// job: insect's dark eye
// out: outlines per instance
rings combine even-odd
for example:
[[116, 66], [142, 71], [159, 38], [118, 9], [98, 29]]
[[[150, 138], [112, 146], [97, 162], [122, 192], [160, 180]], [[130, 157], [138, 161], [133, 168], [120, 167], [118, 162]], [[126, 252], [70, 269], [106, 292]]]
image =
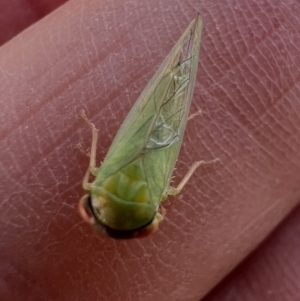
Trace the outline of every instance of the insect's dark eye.
[[91, 224], [93, 223], [94, 219], [94, 215], [92, 211], [91, 204], [91, 199], [90, 195], [86, 195], [82, 197], [78, 204], [78, 209], [81, 216], [85, 221]]

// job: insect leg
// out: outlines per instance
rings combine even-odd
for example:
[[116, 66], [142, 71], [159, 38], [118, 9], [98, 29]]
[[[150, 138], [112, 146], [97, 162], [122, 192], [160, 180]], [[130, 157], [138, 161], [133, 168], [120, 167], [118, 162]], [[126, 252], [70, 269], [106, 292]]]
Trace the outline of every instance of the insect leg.
[[188, 115], [187, 121], [191, 120], [195, 117], [201, 115], [202, 115], [202, 110], [201, 109], [199, 110], [198, 111], [194, 113], [189, 116]]
[[189, 180], [198, 167], [202, 166], [200, 165], [214, 164], [220, 161], [218, 160], [220, 159], [215, 159], [211, 161], [199, 161], [194, 163], [188, 171], [184, 177], [176, 188], [172, 187], [169, 187], [167, 193], [169, 195], [174, 195], [172, 196], [178, 195]]
[[87, 183], [90, 173], [94, 176], [96, 176], [98, 168], [96, 166], [96, 155], [97, 147], [98, 135], [98, 131], [93, 123], [88, 119], [83, 111], [82, 111], [80, 115], [90, 127], [92, 131], [92, 141], [91, 150], [89, 167], [87, 171], [83, 181], [87, 180], [86, 183]]

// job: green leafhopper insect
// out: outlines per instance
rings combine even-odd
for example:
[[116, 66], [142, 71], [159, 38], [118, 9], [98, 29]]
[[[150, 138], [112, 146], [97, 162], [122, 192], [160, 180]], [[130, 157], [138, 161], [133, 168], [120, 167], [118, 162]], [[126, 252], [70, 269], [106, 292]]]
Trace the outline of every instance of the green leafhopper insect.
[[[196, 77], [202, 29], [202, 20], [198, 14], [184, 32], [140, 96], [133, 107], [120, 128], [101, 166], [96, 169], [96, 148], [98, 132], [93, 124], [83, 115], [85, 119], [91, 127], [93, 135], [89, 167], [83, 180], [83, 188], [90, 192], [79, 201], [79, 210], [81, 215], [85, 220], [101, 229], [110, 236], [116, 238], [129, 238], [144, 237], [155, 231], [163, 217], [159, 211], [161, 202], [169, 196], [178, 194], [202, 161], [196, 162], [190, 169], [177, 188], [170, 187], [171, 178], [181, 146], [193, 93]], [[90, 173], [96, 178], [93, 182], [89, 183]]]

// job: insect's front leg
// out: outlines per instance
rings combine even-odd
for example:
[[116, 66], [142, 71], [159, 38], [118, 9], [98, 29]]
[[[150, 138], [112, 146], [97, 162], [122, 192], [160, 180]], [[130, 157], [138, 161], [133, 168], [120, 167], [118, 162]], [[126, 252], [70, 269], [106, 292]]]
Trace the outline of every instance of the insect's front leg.
[[218, 160], [220, 159], [215, 159], [211, 161], [199, 161], [194, 163], [188, 171], [184, 177], [176, 188], [170, 186], [168, 189], [167, 194], [175, 196], [178, 195], [189, 180], [198, 167], [202, 166], [200, 165], [214, 164], [220, 161]]
[[201, 109], [196, 112], [188, 116], [187, 121], [191, 120], [197, 116], [202, 115], [202, 110]]
[[90, 155], [90, 159], [89, 166], [85, 175], [83, 179], [83, 184], [82, 182], [83, 187], [85, 190], [89, 190], [89, 185], [90, 187], [89, 178], [91, 173], [94, 177], [95, 175], [96, 177], [98, 168], [96, 166], [96, 155], [97, 145], [98, 135], [98, 131], [95, 126], [87, 117], [84, 112], [83, 113], [82, 111], [80, 116], [87, 122], [90, 127], [92, 131], [92, 139]]

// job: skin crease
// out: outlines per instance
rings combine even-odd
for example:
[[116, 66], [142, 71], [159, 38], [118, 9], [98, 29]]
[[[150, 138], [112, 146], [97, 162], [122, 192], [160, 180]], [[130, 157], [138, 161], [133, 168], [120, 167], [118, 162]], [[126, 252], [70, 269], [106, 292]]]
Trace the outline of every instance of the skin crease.
[[[143, 1], [77, 1], [67, 3], [0, 48], [1, 115], [0, 122], [1, 191], [0, 216], [0, 300], [199, 300], [244, 259], [299, 204], [300, 160], [299, 43], [300, 7], [296, 0], [288, 3], [260, 1], [190, 1], [186, 3], [154, 0], [151, 5]], [[200, 11], [205, 23], [197, 80], [191, 112], [201, 109], [203, 114], [189, 122], [175, 174], [175, 185], [195, 160], [220, 158], [221, 163], [198, 170], [177, 199], [172, 198], [167, 203], [167, 215], [156, 235], [142, 240], [118, 241], [105, 237], [81, 220], [77, 211], [77, 202], [83, 194], [81, 182], [89, 160], [74, 147], [80, 140], [87, 149], [92, 138], [88, 126], [77, 116], [83, 109], [99, 130], [98, 162], [103, 159], [120, 124], [144, 87], [196, 13]], [[299, 300], [299, 229], [299, 206], [256, 251], [204, 300]], [[6, 23], [8, 27], [13, 23], [13, 16]]]
[[9, 0], [11, 1], [2, 0], [0, 3], [1, 10], [0, 8], [0, 45], [4, 44], [7, 41], [12, 38], [21, 31], [25, 28], [29, 26], [43, 17], [48, 14], [60, 5], [66, 2], [66, 0], [37, 0], [26, 0], [28, 1], [20, 0]]

